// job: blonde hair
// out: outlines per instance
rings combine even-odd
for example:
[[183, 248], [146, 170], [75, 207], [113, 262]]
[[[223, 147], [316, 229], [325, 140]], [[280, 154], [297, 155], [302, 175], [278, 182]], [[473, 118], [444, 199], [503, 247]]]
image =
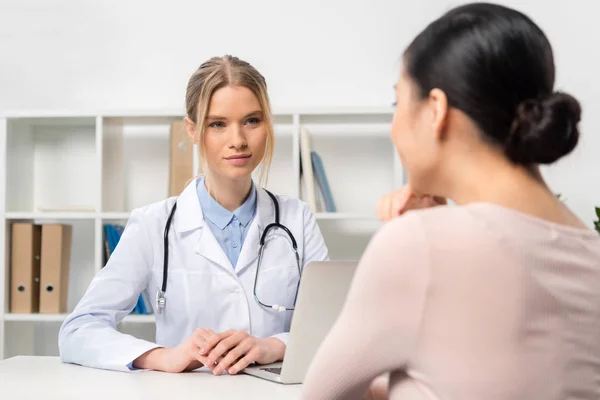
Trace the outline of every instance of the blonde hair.
[[242, 86], [250, 90], [257, 98], [263, 113], [264, 122], [267, 132], [267, 137], [264, 156], [259, 167], [259, 185], [265, 187], [268, 179], [268, 173], [273, 156], [274, 146], [274, 132], [271, 111], [266, 82], [263, 76], [249, 63], [231, 55], [226, 55], [222, 57], [214, 57], [203, 63], [191, 76], [188, 83], [186, 93], [186, 110], [187, 116], [196, 126], [200, 162], [200, 175], [206, 170], [205, 161], [205, 150], [203, 144], [206, 127], [206, 118], [211, 98], [214, 92], [223, 87], [230, 86]]

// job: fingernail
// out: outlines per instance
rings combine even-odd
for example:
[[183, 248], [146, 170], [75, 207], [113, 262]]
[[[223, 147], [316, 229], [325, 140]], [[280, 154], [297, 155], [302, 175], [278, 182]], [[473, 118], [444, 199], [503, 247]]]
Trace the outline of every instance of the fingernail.
[[229, 371], [229, 374], [233, 374], [232, 375], [236, 373], [237, 372], [235, 368], [231, 368]]
[[200, 348], [199, 352], [201, 353], [199, 354], [204, 354], [205, 352], [205, 348], [201, 347], [203, 348]]
[[218, 367], [214, 370], [214, 375], [221, 375], [219, 374], [223, 371], [222, 370], [220, 366]]

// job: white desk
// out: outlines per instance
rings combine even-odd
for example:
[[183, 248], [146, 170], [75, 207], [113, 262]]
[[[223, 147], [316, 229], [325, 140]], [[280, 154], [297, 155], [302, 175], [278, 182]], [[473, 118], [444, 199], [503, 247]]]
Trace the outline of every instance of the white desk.
[[62, 363], [57, 357], [41, 357], [19, 356], [0, 361], [0, 399], [28, 399], [43, 400], [47, 399], [108, 400], [116, 399], [139, 400], [159, 399], [163, 400], [206, 399], [258, 399], [262, 400], [277, 399], [298, 399], [302, 385], [283, 385], [242, 374], [233, 376], [223, 375], [214, 377], [208, 369], [201, 369], [193, 372], [174, 374], [153, 371], [123, 372], [100, 370]]

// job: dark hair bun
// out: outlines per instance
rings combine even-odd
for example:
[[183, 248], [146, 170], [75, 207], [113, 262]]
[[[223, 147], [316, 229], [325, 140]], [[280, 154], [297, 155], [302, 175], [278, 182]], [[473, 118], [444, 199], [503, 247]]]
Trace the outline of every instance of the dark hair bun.
[[570, 153], [577, 145], [579, 134], [577, 125], [581, 117], [581, 108], [579, 103], [575, 98], [568, 94], [560, 92], [556, 92], [545, 98], [526, 100], [518, 105], [515, 118], [512, 124], [510, 134], [505, 145], [505, 152], [512, 161], [519, 164], [549, 164]]

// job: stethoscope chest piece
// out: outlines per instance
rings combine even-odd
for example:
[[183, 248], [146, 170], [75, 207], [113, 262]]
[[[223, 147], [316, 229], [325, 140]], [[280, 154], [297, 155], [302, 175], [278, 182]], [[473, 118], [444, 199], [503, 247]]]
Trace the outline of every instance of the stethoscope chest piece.
[[165, 295], [163, 291], [159, 290], [156, 294], [156, 305], [157, 313], [160, 314], [161, 314], [164, 307], [165, 307], [166, 301]]

